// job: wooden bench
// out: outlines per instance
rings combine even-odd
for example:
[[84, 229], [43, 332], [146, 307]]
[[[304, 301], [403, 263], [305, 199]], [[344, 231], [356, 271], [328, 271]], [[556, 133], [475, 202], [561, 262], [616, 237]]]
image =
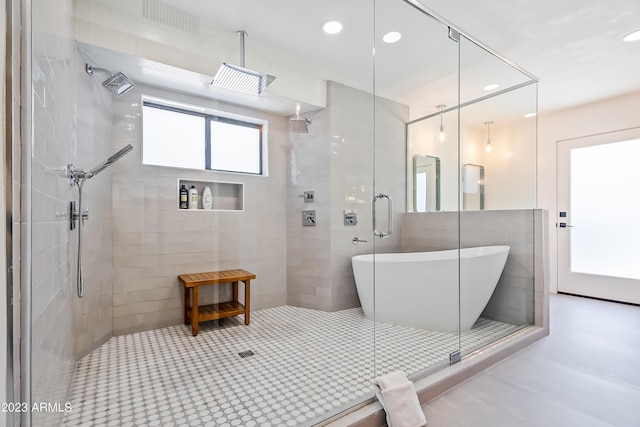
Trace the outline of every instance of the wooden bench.
[[[244, 314], [245, 325], [249, 325], [250, 321], [250, 280], [256, 278], [256, 275], [247, 271], [240, 269], [235, 270], [229, 270], [179, 275], [178, 279], [184, 286], [185, 295], [184, 318], [185, 325], [192, 324], [192, 336], [198, 335], [198, 327], [200, 322]], [[200, 306], [198, 304], [198, 292], [199, 286], [206, 285], [216, 285], [223, 283], [232, 283], [233, 287], [233, 301]], [[238, 301], [238, 282], [243, 282], [245, 291], [244, 300], [244, 305]], [[191, 301], [191, 290], [193, 290], [193, 301]]]

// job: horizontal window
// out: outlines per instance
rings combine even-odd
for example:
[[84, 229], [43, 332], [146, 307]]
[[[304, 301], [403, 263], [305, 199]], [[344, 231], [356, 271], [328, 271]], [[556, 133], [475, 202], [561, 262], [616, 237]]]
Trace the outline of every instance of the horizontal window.
[[264, 145], [262, 125], [226, 117], [144, 101], [143, 106], [143, 147], [142, 160], [143, 164], [262, 175]]

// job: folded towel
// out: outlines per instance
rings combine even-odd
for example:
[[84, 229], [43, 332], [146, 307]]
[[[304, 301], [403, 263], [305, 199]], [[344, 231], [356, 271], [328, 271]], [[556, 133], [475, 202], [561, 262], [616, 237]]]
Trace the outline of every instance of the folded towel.
[[420, 427], [426, 425], [426, 419], [420, 405], [412, 382], [408, 380], [403, 372], [397, 371], [375, 379], [374, 382], [374, 389], [376, 396], [382, 405], [387, 415], [387, 423], [389, 427]]

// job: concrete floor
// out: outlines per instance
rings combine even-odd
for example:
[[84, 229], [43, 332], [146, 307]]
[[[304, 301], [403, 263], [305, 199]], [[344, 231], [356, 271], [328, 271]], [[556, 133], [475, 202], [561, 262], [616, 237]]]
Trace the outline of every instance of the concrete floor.
[[428, 427], [472, 427], [607, 426], [640, 426], [640, 307], [564, 295], [550, 295], [550, 335], [434, 400], [424, 406]]

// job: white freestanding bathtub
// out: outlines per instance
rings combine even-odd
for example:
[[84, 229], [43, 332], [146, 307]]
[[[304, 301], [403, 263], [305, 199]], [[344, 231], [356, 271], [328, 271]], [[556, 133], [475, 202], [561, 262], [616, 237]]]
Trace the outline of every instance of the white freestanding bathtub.
[[357, 290], [365, 317], [379, 322], [446, 332], [466, 331], [471, 329], [488, 302], [504, 269], [510, 246], [485, 246], [432, 252], [372, 254], [352, 256], [352, 264]]

